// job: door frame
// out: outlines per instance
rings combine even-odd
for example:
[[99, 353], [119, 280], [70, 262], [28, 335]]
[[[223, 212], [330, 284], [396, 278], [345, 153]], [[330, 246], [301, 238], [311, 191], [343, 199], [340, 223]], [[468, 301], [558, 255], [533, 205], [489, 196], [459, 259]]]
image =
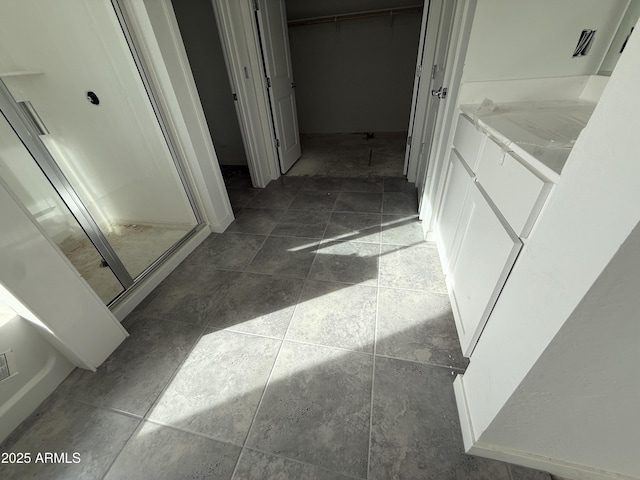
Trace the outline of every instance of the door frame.
[[[257, 22], [255, 15], [255, 4], [253, 0], [212, 0], [213, 7], [220, 37], [226, 66], [232, 88], [241, 131], [246, 153], [253, 186], [261, 188], [280, 176], [280, 165], [269, 98], [266, 86], [266, 80]], [[240, 18], [241, 28], [234, 28], [233, 15]]]
[[[424, 146], [422, 142], [424, 126], [424, 119], [429, 100], [429, 89], [432, 75], [431, 70], [435, 57], [439, 33], [438, 29], [440, 14], [445, 0], [424, 0], [420, 37], [417, 57], [409, 124], [408, 129], [407, 146], [405, 154], [404, 173], [410, 182], [416, 182], [416, 177], [418, 166]], [[425, 65], [429, 67], [425, 73]]]
[[447, 153], [450, 149], [453, 142], [453, 126], [456, 116], [458, 105], [458, 99], [466, 54], [474, 16], [477, 0], [458, 0], [455, 9], [445, 68], [444, 85], [448, 87], [448, 92], [444, 107], [444, 112], [437, 117], [429, 152], [424, 181], [424, 188], [420, 201], [419, 217], [422, 221], [423, 234], [427, 240], [435, 240], [434, 231], [442, 199], [446, 163], [448, 159]]

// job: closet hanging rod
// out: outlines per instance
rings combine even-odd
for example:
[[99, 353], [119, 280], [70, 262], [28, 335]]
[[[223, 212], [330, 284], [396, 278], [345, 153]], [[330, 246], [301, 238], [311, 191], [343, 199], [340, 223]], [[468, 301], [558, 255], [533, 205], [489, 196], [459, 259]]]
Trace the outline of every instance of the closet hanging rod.
[[414, 5], [416, 6], [402, 7], [389, 9], [368, 11], [362, 12], [308, 18], [304, 19], [292, 20], [288, 22], [288, 27], [293, 27], [336, 22], [348, 20], [355, 20], [398, 15], [408, 13], [418, 13], [423, 11], [423, 5]]

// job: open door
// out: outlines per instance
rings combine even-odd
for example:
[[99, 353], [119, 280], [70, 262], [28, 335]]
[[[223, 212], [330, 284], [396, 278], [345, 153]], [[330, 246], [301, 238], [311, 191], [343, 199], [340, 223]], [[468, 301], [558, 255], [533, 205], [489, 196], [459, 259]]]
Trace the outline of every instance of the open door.
[[419, 208], [422, 199], [426, 181], [426, 175], [438, 117], [443, 109], [447, 95], [448, 87], [445, 83], [445, 67], [447, 59], [453, 16], [456, 2], [448, 1], [441, 5], [438, 18], [433, 19], [437, 24], [436, 42], [433, 57], [429, 84], [423, 96], [426, 100], [426, 107], [423, 114], [422, 132], [415, 132], [420, 139], [421, 145], [420, 152], [416, 159], [415, 164], [410, 166], [410, 171], [415, 172], [415, 182], [418, 190]]
[[[430, 17], [430, 8], [441, 7], [441, 1], [437, 1], [437, 5], [431, 5], [434, 3], [429, 0], [425, 0], [423, 9], [419, 42], [417, 55], [416, 66], [412, 97], [407, 141], [403, 171], [404, 175], [408, 175], [408, 168], [413, 149], [413, 154], [414, 158], [420, 152], [416, 152], [416, 148], [412, 149], [414, 136], [414, 128], [416, 123], [416, 112], [418, 108], [419, 93], [422, 82], [422, 69], [425, 56], [425, 46], [427, 42], [427, 32], [431, 33], [433, 29], [427, 29], [427, 21]], [[415, 130], [417, 132], [422, 131], [419, 125]], [[430, 45], [435, 44], [434, 39], [430, 39]], [[431, 53], [427, 51], [427, 59]], [[419, 148], [419, 143], [416, 143]]]
[[434, 130], [437, 120], [438, 112], [446, 97], [447, 87], [443, 85], [448, 47], [453, 15], [455, 8], [456, 1], [428, 0], [425, 4], [414, 90], [405, 159], [405, 172], [410, 182], [415, 182], [421, 200], [424, 188], [427, 165]]
[[295, 96], [295, 84], [293, 78], [289, 46], [286, 12], [284, 0], [259, 0], [255, 3], [257, 8], [256, 15], [258, 23], [271, 110], [276, 137], [276, 146], [278, 151], [281, 173], [286, 173], [301, 156], [301, 150]]

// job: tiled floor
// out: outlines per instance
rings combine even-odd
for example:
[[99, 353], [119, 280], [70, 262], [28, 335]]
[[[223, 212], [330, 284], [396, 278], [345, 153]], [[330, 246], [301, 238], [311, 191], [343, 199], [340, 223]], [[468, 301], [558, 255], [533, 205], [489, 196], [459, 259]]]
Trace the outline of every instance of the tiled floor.
[[435, 246], [422, 241], [414, 188], [402, 180], [390, 178], [352, 179], [317, 177], [284, 178], [261, 191], [249, 189], [245, 179], [234, 176], [230, 193], [238, 218], [225, 234], [211, 235], [123, 322], [131, 335], [95, 374], [77, 369], [49, 399], [5, 443], [1, 450], [80, 453], [81, 463], [60, 464], [0, 465], [0, 478], [213, 479], [323, 479], [548, 480], [549, 475], [464, 454], [452, 386], [453, 377], [468, 365], [461, 354]]
[[286, 175], [314, 175], [356, 177], [385, 176], [389, 177], [402, 176], [407, 138], [407, 132], [376, 132], [372, 138], [363, 133], [353, 133], [305, 134], [301, 135], [302, 155]]

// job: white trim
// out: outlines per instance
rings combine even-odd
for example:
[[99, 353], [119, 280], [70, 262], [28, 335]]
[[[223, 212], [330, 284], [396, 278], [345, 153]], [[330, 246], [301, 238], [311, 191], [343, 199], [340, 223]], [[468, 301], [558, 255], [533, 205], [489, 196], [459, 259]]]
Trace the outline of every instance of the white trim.
[[586, 466], [554, 460], [525, 452], [500, 448], [494, 445], [484, 444], [476, 438], [465, 392], [464, 383], [464, 375], [460, 374], [456, 378], [453, 383], [455, 397], [463, 440], [464, 449], [467, 454], [479, 456], [547, 472], [564, 477], [588, 480], [638, 480], [633, 477], [594, 469]]
[[207, 228], [204, 228], [199, 231], [190, 239], [176, 252], [158, 267], [155, 271], [138, 284], [111, 308], [113, 315], [121, 322], [139, 304], [201, 243], [210, 235], [211, 231]]
[[155, 92], [159, 105], [166, 114], [165, 120], [178, 154], [182, 159], [190, 185], [197, 200], [198, 206], [206, 221], [214, 231], [222, 231], [233, 221], [233, 214], [199, 97], [170, 0], [158, 0], [150, 4], [155, 9], [152, 13], [142, 0], [131, 0], [120, 4], [122, 8], [127, 14], [128, 25], [137, 41], [137, 45], [146, 64], [146, 71], [152, 84], [156, 87]]
[[[231, 85], [237, 96], [236, 108], [247, 155], [247, 159], [254, 187], [264, 187], [272, 180], [277, 179], [280, 175], [280, 168], [267, 92], [265, 85], [264, 69], [261, 57], [261, 49], [256, 24], [253, 13], [253, 2], [249, 0], [213, 0], [213, 5], [217, 24]], [[236, 31], [232, 22], [233, 14], [241, 16], [242, 31]]]
[[463, 441], [465, 451], [469, 451], [473, 446], [476, 441], [470, 414], [467, 407], [467, 401], [464, 389], [463, 379], [464, 375], [460, 374], [456, 376], [456, 377], [453, 383], [455, 397]]

